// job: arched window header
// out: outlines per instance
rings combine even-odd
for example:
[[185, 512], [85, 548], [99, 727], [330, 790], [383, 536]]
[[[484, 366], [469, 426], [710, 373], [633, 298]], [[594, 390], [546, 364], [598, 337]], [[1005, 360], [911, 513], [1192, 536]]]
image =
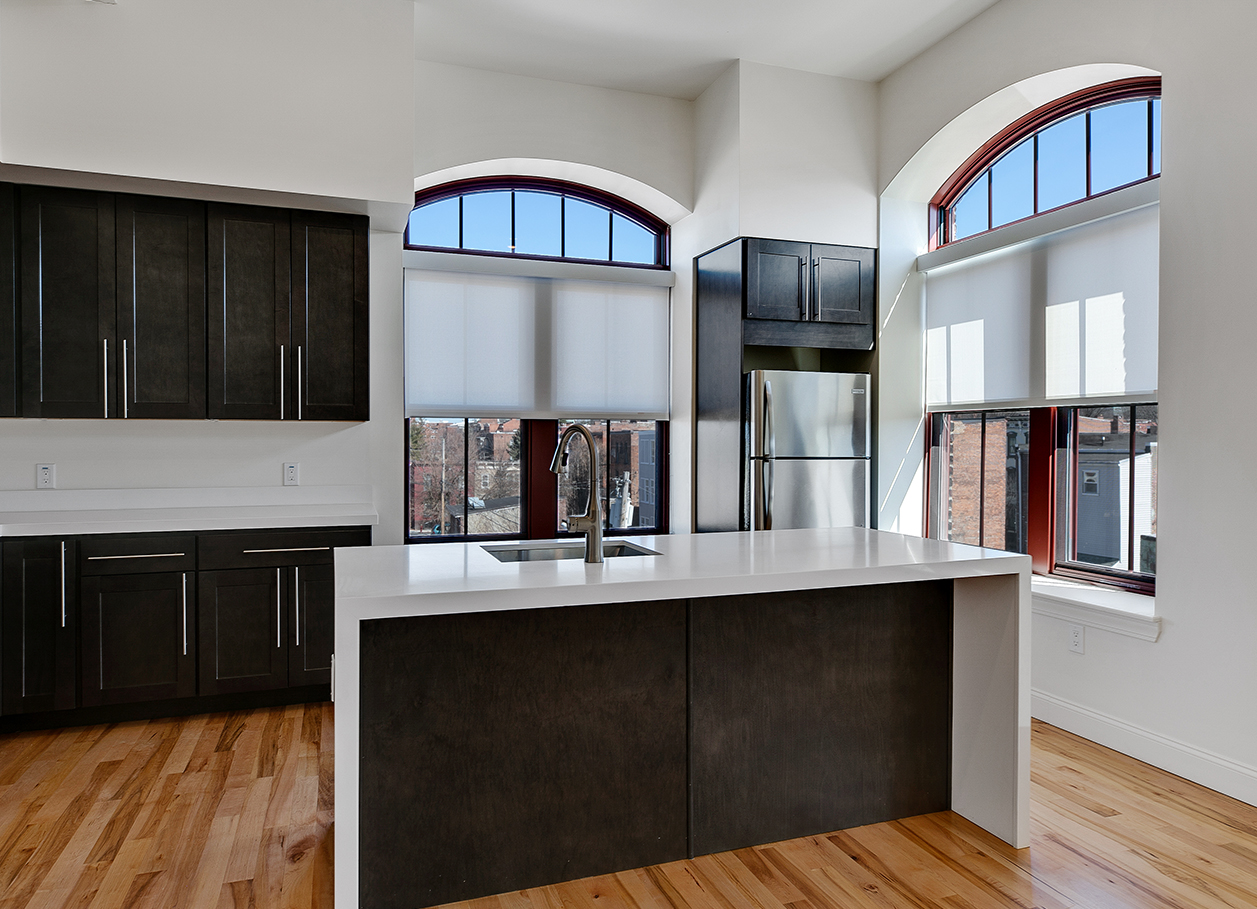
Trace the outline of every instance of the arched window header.
[[587, 186], [542, 178], [516, 176], [468, 179], [429, 188], [416, 193], [416, 204], [410, 215], [405, 242], [407, 248], [448, 250], [485, 255], [513, 256], [664, 268], [668, 266], [668, 225], [649, 212], [620, 197]]
[[1161, 81], [1159, 76], [1126, 79], [1084, 89], [1051, 102], [1012, 123], [977, 150], [941, 187], [930, 205], [930, 245], [931, 249], [1160, 175], [1160, 103]]

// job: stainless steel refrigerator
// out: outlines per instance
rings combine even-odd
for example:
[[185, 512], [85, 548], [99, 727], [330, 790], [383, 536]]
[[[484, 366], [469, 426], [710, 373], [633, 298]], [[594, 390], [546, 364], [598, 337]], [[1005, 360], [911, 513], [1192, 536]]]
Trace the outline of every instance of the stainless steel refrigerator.
[[757, 530], [814, 527], [868, 527], [870, 437], [868, 395], [869, 375], [769, 370], [756, 370], [747, 375], [748, 485], [743, 511], [747, 526]]

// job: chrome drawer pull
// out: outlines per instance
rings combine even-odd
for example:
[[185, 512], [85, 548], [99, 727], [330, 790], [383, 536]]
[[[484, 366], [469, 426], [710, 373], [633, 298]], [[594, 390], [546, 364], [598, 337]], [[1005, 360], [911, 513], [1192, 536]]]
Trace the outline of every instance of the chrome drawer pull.
[[87, 561], [106, 560], [133, 559], [158, 558], [174, 558], [183, 557], [187, 554], [182, 552], [175, 553], [161, 553], [129, 554], [94, 556], [87, 557]]
[[273, 548], [261, 549], [246, 549], [241, 552], [247, 554], [276, 553], [293, 552], [318, 551], [327, 551], [333, 547], [327, 546], [314, 546], [310, 547]]

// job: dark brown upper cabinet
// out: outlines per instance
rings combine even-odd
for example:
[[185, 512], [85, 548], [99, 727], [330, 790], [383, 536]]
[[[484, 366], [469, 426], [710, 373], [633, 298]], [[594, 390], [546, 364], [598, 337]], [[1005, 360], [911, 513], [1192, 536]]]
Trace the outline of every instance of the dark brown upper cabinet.
[[117, 314], [119, 345], [118, 354], [126, 368], [118, 371], [122, 417], [203, 419], [206, 415], [206, 210], [203, 202], [153, 197], [121, 195], [117, 197]]
[[745, 253], [745, 317], [750, 319], [871, 325], [874, 315], [875, 285], [875, 249], [760, 239], [747, 239]]
[[16, 246], [16, 194], [14, 185], [0, 183], [0, 417], [18, 415], [20, 411], [18, 390], [20, 386], [18, 349], [19, 345], [18, 322]]
[[292, 334], [295, 413], [286, 414], [302, 420], [368, 420], [369, 400], [368, 371], [368, 219], [364, 216], [292, 212]]
[[77, 652], [76, 541], [50, 537], [33, 539], [3, 541], [0, 598], [0, 712], [7, 715], [74, 708], [76, 704]]
[[289, 404], [292, 370], [290, 260], [290, 212], [284, 209], [209, 204], [208, 209], [208, 285], [209, 289], [208, 416], [213, 419], [283, 419], [293, 416]]
[[120, 413], [115, 386], [114, 355], [117, 349], [115, 306], [115, 202], [113, 194], [39, 187], [20, 188], [20, 247], [22, 366], [22, 415], [28, 417], [112, 417]]

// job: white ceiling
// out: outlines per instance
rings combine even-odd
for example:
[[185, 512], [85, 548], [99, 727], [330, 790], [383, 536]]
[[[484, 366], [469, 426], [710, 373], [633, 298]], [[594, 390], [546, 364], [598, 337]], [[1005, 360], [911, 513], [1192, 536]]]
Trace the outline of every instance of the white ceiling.
[[732, 0], [416, 0], [415, 46], [418, 59], [570, 82], [689, 99], [695, 98], [735, 59], [870, 81], [878, 80], [998, 0]]

